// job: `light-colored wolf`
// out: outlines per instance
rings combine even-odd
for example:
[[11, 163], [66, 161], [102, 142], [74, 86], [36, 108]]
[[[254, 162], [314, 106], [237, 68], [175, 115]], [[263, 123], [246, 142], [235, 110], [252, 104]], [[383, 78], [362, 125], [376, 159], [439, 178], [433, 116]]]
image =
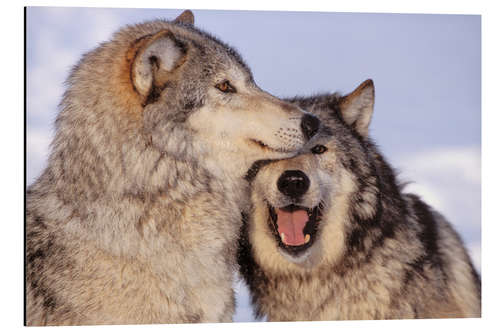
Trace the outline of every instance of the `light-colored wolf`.
[[243, 176], [256, 160], [291, 157], [318, 131], [319, 120], [295, 106], [271, 96], [257, 87], [250, 71], [235, 50], [210, 35], [195, 28], [192, 13], [187, 11], [173, 21], [158, 20], [125, 27], [117, 32], [112, 38], [84, 56], [70, 74], [58, 117], [47, 168], [27, 191], [26, 224], [26, 325], [61, 325], [208, 322], [230, 321], [234, 311], [233, 274], [236, 269], [236, 251], [242, 211], [248, 201], [249, 189]]
[[252, 207], [242, 228], [238, 258], [241, 273], [249, 286], [256, 315], [265, 316], [271, 321], [474, 317], [480, 316], [480, 280], [458, 235], [444, 218], [413, 194], [403, 194], [392, 169], [367, 134], [374, 106], [374, 89], [372, 80], [367, 80], [349, 95], [320, 95], [308, 98], [293, 98], [292, 102], [317, 115], [326, 126], [320, 130], [320, 134], [298, 156], [263, 166], [252, 180]]

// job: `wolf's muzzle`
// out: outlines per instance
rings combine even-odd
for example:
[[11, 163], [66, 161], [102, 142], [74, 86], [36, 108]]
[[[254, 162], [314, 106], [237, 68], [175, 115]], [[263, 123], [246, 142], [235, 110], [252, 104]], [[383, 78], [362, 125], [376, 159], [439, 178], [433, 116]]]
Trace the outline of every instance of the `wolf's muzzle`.
[[279, 178], [277, 182], [277, 186], [279, 191], [288, 196], [295, 199], [299, 198], [305, 194], [309, 188], [310, 184], [310, 180], [305, 173], [299, 170], [286, 170]]
[[306, 114], [302, 117], [301, 124], [301, 129], [304, 136], [308, 141], [311, 137], [312, 137], [318, 132], [320, 124], [320, 122], [318, 118], [310, 114]]

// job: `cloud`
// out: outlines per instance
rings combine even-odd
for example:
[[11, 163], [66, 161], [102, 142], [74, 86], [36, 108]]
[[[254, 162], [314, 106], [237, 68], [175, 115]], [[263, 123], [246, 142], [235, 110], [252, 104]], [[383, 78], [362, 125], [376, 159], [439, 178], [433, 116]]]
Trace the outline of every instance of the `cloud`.
[[241, 279], [240, 281], [235, 273], [235, 279], [238, 279], [235, 283], [233, 287], [235, 291], [236, 300], [236, 304], [237, 304], [235, 313], [233, 316], [233, 321], [238, 322], [250, 322], [254, 321], [253, 315], [253, 311], [251, 307], [249, 290]]
[[27, 157], [27, 170], [26, 179], [28, 185], [32, 183], [40, 174], [45, 167], [47, 162], [48, 155], [50, 142], [51, 142], [52, 136], [49, 132], [45, 130], [31, 129], [27, 135], [26, 149]]
[[468, 250], [471, 257], [472, 262], [479, 272], [481, 272], [481, 261], [482, 263], [481, 256], [481, 244], [480, 242], [476, 242], [474, 243], [466, 244], [466, 246]]
[[233, 316], [233, 321], [238, 322], [245, 322], [266, 321], [266, 318], [261, 319], [257, 320], [254, 317], [250, 299], [250, 293], [247, 286], [239, 276], [237, 273], [235, 276], [233, 287], [235, 291], [236, 300], [236, 304], [237, 304], [235, 313]]
[[480, 258], [480, 249], [481, 239], [480, 235], [481, 225], [481, 154], [479, 146], [466, 146], [462, 147], [444, 147], [434, 148], [424, 152], [411, 153], [396, 157], [393, 164], [400, 170], [399, 180], [412, 181], [403, 191], [418, 194], [429, 204], [444, 215], [457, 230], [465, 242], [470, 251], [473, 262], [479, 269], [481, 265]]
[[417, 175], [433, 178], [440, 177], [451, 180], [458, 176], [460, 177], [459, 181], [464, 184], [473, 185], [480, 185], [481, 179], [480, 168], [481, 158], [480, 146], [466, 146], [464, 147], [443, 147], [430, 149], [429, 151], [410, 154], [402, 157], [399, 162], [403, 163], [409, 172], [413, 172]]
[[[58, 104], [64, 91], [64, 82], [71, 68], [79, 59], [82, 53], [89, 50], [105, 40], [110, 38], [112, 33], [121, 24], [114, 13], [110, 10], [103, 10], [47, 7], [43, 8], [30, 9], [30, 16], [34, 19], [29, 23], [27, 48], [30, 55], [27, 67], [28, 111], [29, 118], [44, 119], [56, 113]], [[85, 22], [84, 29], [80, 28], [79, 22]]]
[[[82, 54], [111, 37], [112, 32], [116, 30], [121, 24], [117, 16], [116, 11], [103, 9], [81, 8], [31, 7], [28, 12], [27, 51], [28, 55], [27, 70], [27, 185], [31, 184], [44, 168], [48, 154], [48, 149], [52, 136], [52, 126], [58, 112], [58, 106], [65, 89], [64, 83], [72, 66], [77, 63]], [[80, 22], [85, 22], [83, 30]]]

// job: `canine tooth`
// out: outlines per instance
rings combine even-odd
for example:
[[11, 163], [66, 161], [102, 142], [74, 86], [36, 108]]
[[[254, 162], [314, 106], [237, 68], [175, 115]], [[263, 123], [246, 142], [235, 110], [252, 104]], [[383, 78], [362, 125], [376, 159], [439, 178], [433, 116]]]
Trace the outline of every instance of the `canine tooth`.
[[283, 233], [280, 234], [281, 240], [283, 242], [285, 242], [285, 234]]
[[305, 236], [305, 243], [308, 243], [310, 240], [310, 236], [311, 235], [307, 234]]

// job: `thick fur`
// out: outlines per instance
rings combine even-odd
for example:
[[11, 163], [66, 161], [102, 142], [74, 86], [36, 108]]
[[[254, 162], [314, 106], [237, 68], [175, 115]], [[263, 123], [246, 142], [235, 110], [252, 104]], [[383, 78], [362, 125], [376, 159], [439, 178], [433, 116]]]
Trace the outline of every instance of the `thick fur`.
[[302, 110], [265, 93], [255, 85], [250, 71], [236, 51], [208, 34], [193, 27], [193, 13], [186, 12], [174, 21], [159, 20], [126, 27], [117, 32], [112, 38], [84, 56], [71, 72], [56, 122], [56, 131], [47, 167], [27, 192], [26, 233], [26, 325], [61, 325], [208, 322], [231, 321], [234, 310], [234, 298], [232, 286], [241, 211], [246, 209], [249, 192], [244, 177], [254, 161], [291, 157], [308, 140], [301, 130]]
[[[319, 116], [328, 127], [324, 129], [323, 134], [297, 157], [271, 163], [261, 168], [252, 182], [252, 209], [246, 216], [241, 235], [238, 257], [241, 274], [249, 286], [256, 315], [273, 321], [388, 319], [417, 318], [480, 317], [480, 281], [460, 238], [445, 218], [426, 204], [416, 195], [403, 193], [392, 169], [368, 136], [368, 127], [373, 107], [374, 90], [372, 81], [368, 80], [348, 96], [320, 95], [308, 98], [295, 98], [291, 101]], [[291, 203], [311, 207], [323, 204], [322, 216], [314, 243], [302, 255], [292, 255], [279, 246], [277, 239], [273, 234], [268, 205], [282, 207]], [[310, 178], [309, 191], [299, 200], [293, 201], [277, 189], [277, 180], [285, 170], [301, 170]], [[312, 154], [311, 147], [315, 145], [324, 145], [328, 150], [321, 154]]]

